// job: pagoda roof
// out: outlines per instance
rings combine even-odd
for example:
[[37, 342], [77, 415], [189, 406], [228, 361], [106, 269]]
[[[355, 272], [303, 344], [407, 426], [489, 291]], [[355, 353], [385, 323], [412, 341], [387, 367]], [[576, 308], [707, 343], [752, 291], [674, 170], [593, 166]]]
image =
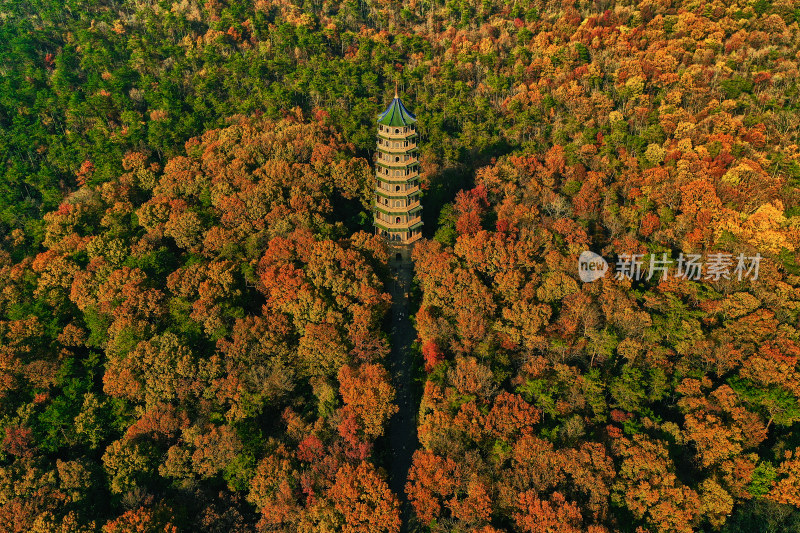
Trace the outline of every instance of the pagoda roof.
[[407, 126], [416, 122], [416, 116], [409, 111], [404, 105], [401, 99], [396, 94], [395, 97], [384, 112], [378, 116], [378, 123], [387, 126]]

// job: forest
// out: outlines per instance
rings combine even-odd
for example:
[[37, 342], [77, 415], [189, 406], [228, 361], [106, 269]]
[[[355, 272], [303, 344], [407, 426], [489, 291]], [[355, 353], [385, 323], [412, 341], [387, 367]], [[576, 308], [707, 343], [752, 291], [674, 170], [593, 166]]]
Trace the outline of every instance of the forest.
[[[47, 533], [299, 532], [304, 533], [735, 533], [800, 531], [800, 5], [790, 0], [441, 0], [254, 0], [0, 0], [0, 319], [0, 531]], [[392, 250], [372, 229], [376, 118], [391, 99], [395, 85], [418, 120], [425, 238], [414, 245], [413, 324], [414, 411], [400, 411], [391, 369]], [[588, 249], [614, 262], [628, 253], [650, 261], [663, 255], [761, 257], [758, 277], [607, 277], [584, 284], [577, 260]], [[400, 416], [414, 420], [417, 440], [402, 491], [392, 490], [390, 420]]]

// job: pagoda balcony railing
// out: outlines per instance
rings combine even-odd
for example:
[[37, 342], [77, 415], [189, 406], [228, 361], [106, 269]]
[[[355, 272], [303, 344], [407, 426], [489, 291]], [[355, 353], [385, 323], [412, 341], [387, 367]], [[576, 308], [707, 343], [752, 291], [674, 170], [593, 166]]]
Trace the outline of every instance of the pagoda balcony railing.
[[379, 150], [383, 150], [389, 152], [406, 152], [410, 150], [415, 149], [418, 147], [417, 143], [412, 142], [407, 145], [403, 145], [405, 143], [398, 143], [402, 145], [398, 147], [393, 146], [394, 142], [388, 143], [379, 143], [377, 147]]
[[394, 167], [402, 167], [417, 163], [418, 163], [418, 158], [414, 157], [406, 159], [401, 157], [401, 161], [393, 161], [391, 157], [386, 158], [384, 157], [378, 157], [377, 162], [384, 165]]
[[405, 133], [398, 133], [394, 133], [394, 131], [390, 132], [386, 130], [378, 131], [378, 136], [387, 139], [398, 139], [403, 140], [409, 137], [416, 135], [416, 131], [413, 131]]
[[[381, 230], [377, 233], [382, 235], [386, 238], [390, 245], [405, 244], [410, 244], [415, 242], [421, 239], [422, 235], [420, 231], [415, 231], [410, 237], [406, 237], [406, 232], [400, 233], [390, 233], [386, 232], [382, 233], [380, 232], [385, 230]], [[392, 238], [396, 236], [400, 238]]]
[[376, 218], [374, 222], [378, 224], [389, 229], [406, 229], [422, 221], [421, 217], [418, 216], [411, 219], [406, 222], [396, 223], [387, 221], [380, 218]]
[[405, 190], [396, 191], [392, 188], [390, 189], [378, 186], [375, 190], [386, 195], [394, 197], [404, 197], [416, 193], [420, 190], [418, 186], [415, 186]]
[[389, 174], [385, 174], [380, 172], [376, 172], [376, 176], [379, 180], [394, 183], [402, 183], [418, 177], [419, 173], [417, 171], [413, 171], [406, 174], [396, 176]]
[[406, 213], [420, 206], [421, 205], [419, 199], [406, 206], [398, 206], [390, 205], [379, 203], [375, 204], [380, 208], [391, 213]]
[[418, 233], [413, 234], [410, 238], [401, 240], [404, 244], [410, 244], [419, 240], [422, 236], [421, 232], [416, 232]]

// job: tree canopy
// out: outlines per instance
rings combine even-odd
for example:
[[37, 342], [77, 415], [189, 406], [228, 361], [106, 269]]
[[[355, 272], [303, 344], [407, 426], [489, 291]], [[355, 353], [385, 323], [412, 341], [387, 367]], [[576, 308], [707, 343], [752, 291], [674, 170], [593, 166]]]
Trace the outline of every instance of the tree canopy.
[[[0, 2], [0, 321], [0, 531], [21, 532], [398, 532], [404, 516], [412, 532], [534, 532], [647, 533], [791, 531], [800, 528], [800, 332], [800, 137], [800, 9], [789, 0], [554, 2], [539, 0], [309, 2], [304, 0], [4, 1]], [[413, 317], [418, 413], [399, 412], [389, 357], [390, 249], [370, 228], [376, 119], [391, 99], [396, 82], [418, 125], [426, 237], [414, 247]], [[393, 416], [414, 418], [419, 439], [403, 494], [391, 492], [387, 471], [393, 449], [385, 430]], [[700, 277], [652, 270], [663, 257], [702, 257], [707, 268]], [[586, 250], [608, 259], [612, 273], [589, 284], [581, 281], [577, 261]], [[611, 275], [624, 257], [639, 257], [645, 277]], [[739, 257], [760, 258], [758, 275], [736, 276]], [[729, 271], [708, 271], [709, 258], [731, 262]]]

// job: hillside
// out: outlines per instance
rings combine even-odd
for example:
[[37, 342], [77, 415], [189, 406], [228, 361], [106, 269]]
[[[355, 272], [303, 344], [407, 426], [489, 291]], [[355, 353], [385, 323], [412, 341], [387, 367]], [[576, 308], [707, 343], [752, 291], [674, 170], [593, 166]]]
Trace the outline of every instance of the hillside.
[[[293, 2], [0, 0], [0, 278], [0, 530], [14, 532], [248, 532], [628, 532], [632, 533], [800, 531], [800, 256], [800, 7], [789, 1], [546, 2], [538, 1]], [[376, 118], [390, 99], [396, 84], [418, 123], [426, 238], [415, 245], [410, 317], [404, 300], [392, 302], [392, 252], [371, 228]], [[415, 423], [418, 441], [402, 495], [395, 444], [387, 435], [393, 415], [395, 432]], [[579, 260], [588, 250], [608, 261], [606, 277], [585, 283]], [[397, 400], [391, 369], [416, 369], [414, 384]], [[410, 352], [391, 348], [393, 326], [407, 345], [409, 325], [417, 336]], [[408, 500], [411, 516], [401, 524], [401, 502]]]

